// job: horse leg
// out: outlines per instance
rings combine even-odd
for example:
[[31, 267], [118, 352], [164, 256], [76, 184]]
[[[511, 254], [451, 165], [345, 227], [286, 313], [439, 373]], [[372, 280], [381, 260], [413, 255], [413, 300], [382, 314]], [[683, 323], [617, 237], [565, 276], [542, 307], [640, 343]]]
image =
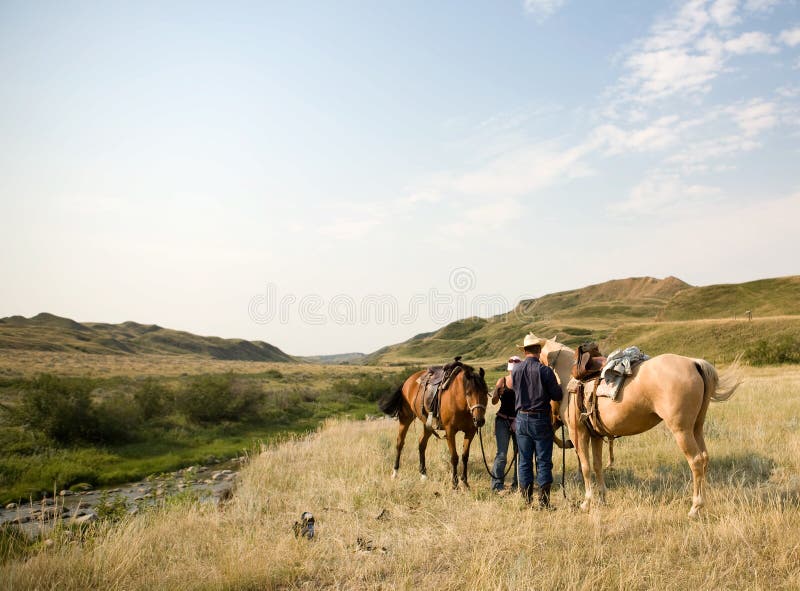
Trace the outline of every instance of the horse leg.
[[419, 462], [420, 476], [421, 480], [427, 480], [426, 463], [426, 448], [430, 437], [433, 431], [424, 428], [419, 440], [419, 444], [418, 448], [419, 452]]
[[692, 472], [693, 480], [693, 503], [688, 515], [691, 518], [699, 516], [700, 511], [704, 504], [702, 492], [705, 470], [707, 463], [707, 453], [704, 455], [696, 440], [693, 432], [688, 430], [680, 430], [672, 432], [678, 445], [685, 456]]
[[580, 468], [582, 473], [585, 489], [585, 499], [581, 505], [582, 511], [589, 511], [593, 494], [591, 474], [591, 464], [589, 455], [590, 441], [589, 433], [584, 429], [574, 431], [577, 440], [575, 449], [579, 459]]
[[458, 485], [458, 480], [457, 471], [459, 458], [456, 450], [455, 439], [456, 432], [447, 430], [446, 438], [451, 457], [452, 475], [452, 483], [453, 489], [457, 489]]
[[462, 475], [461, 480], [465, 487], [469, 489], [467, 468], [468, 464], [469, 454], [471, 442], [474, 436], [474, 433], [465, 433], [462, 449], [462, 455], [461, 459], [462, 463]]
[[396, 443], [396, 456], [392, 476], [393, 479], [397, 477], [398, 472], [400, 465], [400, 459], [406, 435], [410, 426], [413, 421], [413, 416], [409, 418], [405, 413], [401, 412], [399, 418], [400, 423]]
[[602, 461], [603, 439], [599, 438], [591, 438], [592, 454], [593, 468], [596, 484], [598, 501], [601, 505], [605, 503], [605, 498], [606, 488], [604, 478]]
[[610, 437], [608, 441], [609, 459], [605, 466], [605, 470], [612, 470], [614, 467], [614, 438]]

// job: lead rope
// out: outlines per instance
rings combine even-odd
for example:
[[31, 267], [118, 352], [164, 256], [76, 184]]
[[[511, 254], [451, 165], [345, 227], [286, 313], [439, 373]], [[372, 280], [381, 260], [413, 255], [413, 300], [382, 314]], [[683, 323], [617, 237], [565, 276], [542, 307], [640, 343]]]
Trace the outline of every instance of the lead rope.
[[482, 427], [478, 428], [479, 440], [481, 448], [482, 456], [485, 467], [489, 475], [496, 480], [505, 480], [505, 477], [509, 474], [511, 469], [516, 465], [517, 457], [517, 452], [515, 438], [512, 438], [512, 448], [514, 452], [514, 457], [512, 461], [501, 478], [496, 476], [489, 467], [486, 459], [482, 435]]
[[567, 496], [565, 486], [565, 460], [566, 450], [565, 429], [563, 421], [561, 425], [562, 437], [562, 443], [564, 444], [562, 447], [562, 470], [561, 483], [562, 493], [565, 500], [567, 499]]

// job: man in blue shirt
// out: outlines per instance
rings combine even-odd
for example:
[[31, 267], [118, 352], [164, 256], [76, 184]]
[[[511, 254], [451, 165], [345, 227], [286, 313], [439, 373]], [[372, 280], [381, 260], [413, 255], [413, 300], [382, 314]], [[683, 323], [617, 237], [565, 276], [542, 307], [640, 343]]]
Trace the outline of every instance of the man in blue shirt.
[[560, 404], [562, 393], [552, 369], [540, 363], [539, 356], [546, 340], [529, 333], [520, 347], [525, 353], [525, 358], [521, 363], [517, 363], [506, 380], [506, 386], [513, 389], [516, 395], [515, 408], [517, 412], [516, 421], [516, 433], [519, 452], [519, 486], [528, 504], [532, 503], [533, 489], [533, 460], [535, 455], [539, 491], [538, 500], [540, 508], [548, 508], [550, 503], [550, 490], [553, 479], [552, 468], [553, 431], [551, 417], [551, 400]]

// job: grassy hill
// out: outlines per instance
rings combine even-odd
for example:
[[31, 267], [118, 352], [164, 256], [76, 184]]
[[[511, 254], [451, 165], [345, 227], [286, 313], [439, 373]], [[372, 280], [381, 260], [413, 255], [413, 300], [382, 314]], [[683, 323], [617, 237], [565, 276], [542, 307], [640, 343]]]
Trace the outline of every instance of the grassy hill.
[[168, 329], [155, 325], [145, 325], [130, 321], [119, 324], [93, 323], [79, 323], [73, 320], [46, 313], [41, 313], [31, 318], [13, 316], [0, 319], [0, 349], [75, 352], [98, 354], [165, 354], [176, 355], [189, 354], [222, 360], [275, 361], [284, 362], [293, 361], [292, 357], [273, 345], [260, 341], [199, 336], [187, 332]]
[[[471, 318], [460, 320], [431, 333], [425, 333], [401, 343], [383, 348], [367, 356], [367, 362], [383, 364], [429, 363], [460, 355], [477, 362], [497, 364], [514, 351], [514, 347], [528, 331], [550, 338], [557, 335], [560, 341], [574, 346], [589, 339], [599, 341], [605, 351], [634, 344], [653, 354], [672, 352], [721, 360], [729, 359], [763, 341], [767, 344], [793, 342], [800, 339], [800, 275], [738, 284], [694, 287], [674, 277], [659, 279], [648, 277], [617, 280], [522, 301], [510, 312], [487, 319]], [[754, 320], [749, 323], [744, 315], [745, 310], [752, 310]]]

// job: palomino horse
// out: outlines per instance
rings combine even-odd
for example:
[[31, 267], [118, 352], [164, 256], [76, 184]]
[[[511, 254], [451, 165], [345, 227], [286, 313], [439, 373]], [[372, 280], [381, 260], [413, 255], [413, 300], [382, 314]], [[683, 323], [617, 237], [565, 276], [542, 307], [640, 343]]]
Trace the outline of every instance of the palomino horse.
[[[482, 367], [477, 374], [472, 367], [462, 364], [461, 369], [455, 376], [447, 389], [440, 393], [440, 419], [445, 431], [451, 458], [453, 487], [457, 489], [458, 483], [457, 471], [458, 465], [458, 457], [455, 441], [456, 432], [463, 431], [464, 437], [461, 460], [463, 465], [461, 481], [468, 487], [467, 470], [470, 444], [478, 428], [485, 424], [485, 415], [488, 398], [488, 388], [484, 378], [485, 373]], [[425, 419], [421, 411], [423, 392], [417, 381], [426, 371], [419, 371], [410, 376], [394, 394], [381, 400], [378, 405], [385, 414], [398, 417], [400, 423], [396, 444], [396, 455], [392, 477], [396, 478], [400, 463], [400, 457], [408, 429], [416, 417], [425, 425]], [[433, 432], [425, 426], [419, 440], [419, 460], [421, 479], [427, 479], [425, 453], [428, 441]]]
[[[693, 502], [688, 516], [696, 518], [704, 504], [703, 489], [709, 458], [703, 434], [703, 426], [709, 403], [729, 400], [741, 382], [738, 378], [738, 364], [734, 364], [721, 374], [708, 361], [671, 354], [663, 354], [644, 362], [635, 368], [633, 376], [628, 378], [614, 401], [600, 396], [597, 401], [598, 416], [604, 430], [612, 437], [635, 435], [651, 429], [663, 420], [674, 436], [692, 471], [693, 485]], [[606, 491], [602, 463], [602, 439], [591, 436], [580, 416], [577, 397], [565, 392], [561, 407], [562, 415], [571, 432], [581, 467], [586, 493], [581, 509], [588, 510], [594, 497], [591, 472], [595, 474], [598, 500], [603, 503]], [[543, 358], [554, 363], [554, 369], [564, 384], [569, 380], [569, 370], [575, 358], [575, 352], [556, 341], [549, 341], [543, 348]], [[592, 460], [590, 464], [590, 441]]]

